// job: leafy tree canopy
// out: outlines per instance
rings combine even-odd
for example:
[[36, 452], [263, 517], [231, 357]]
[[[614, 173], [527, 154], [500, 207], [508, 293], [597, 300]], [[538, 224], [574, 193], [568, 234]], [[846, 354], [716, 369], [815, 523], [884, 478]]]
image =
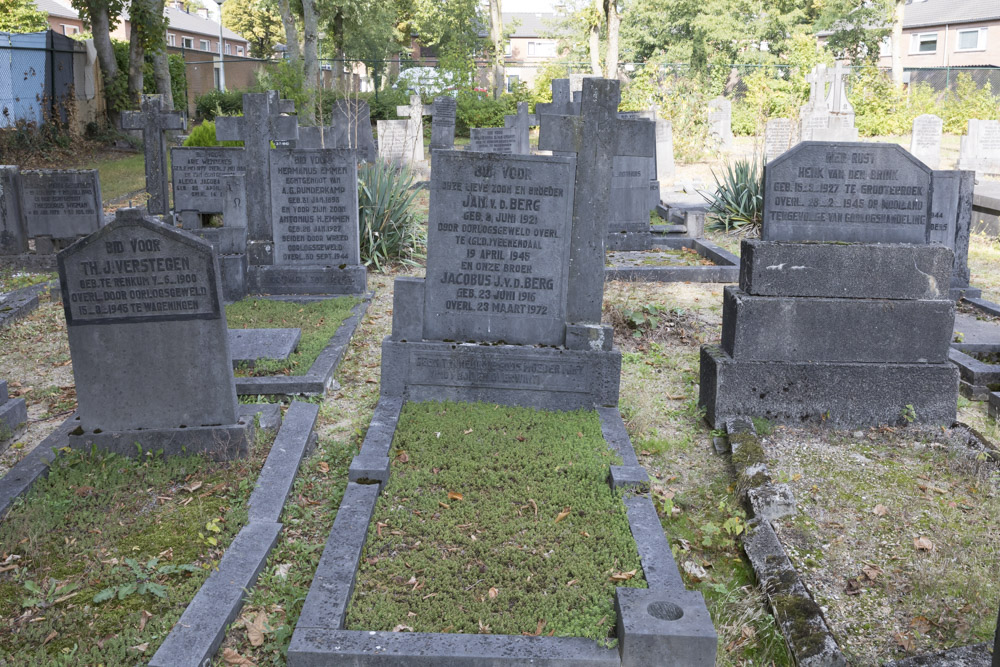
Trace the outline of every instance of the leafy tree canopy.
[[46, 13], [37, 9], [32, 0], [0, 0], [0, 31], [16, 33], [30, 33], [44, 31], [49, 29]]

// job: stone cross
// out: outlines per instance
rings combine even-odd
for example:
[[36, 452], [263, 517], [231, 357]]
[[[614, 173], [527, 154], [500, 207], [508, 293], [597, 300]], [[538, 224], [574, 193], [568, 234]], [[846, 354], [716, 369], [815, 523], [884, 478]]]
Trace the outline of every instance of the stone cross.
[[548, 114], [561, 115], [579, 115], [580, 111], [580, 103], [572, 100], [569, 79], [553, 79], [551, 82], [552, 102], [548, 103], [536, 103], [536, 115], [540, 120], [542, 115]]
[[644, 120], [621, 120], [616, 117], [620, 98], [620, 84], [617, 80], [590, 78], [583, 80], [581, 115], [551, 115], [540, 128], [539, 149], [575, 153], [577, 158], [570, 265], [570, 273], [576, 278], [568, 284], [567, 322], [585, 324], [599, 324], [601, 320], [605, 256], [605, 241], [612, 176], [612, 156], [655, 157], [655, 124]]
[[845, 80], [850, 72], [838, 61], [832, 73], [827, 73], [827, 77], [831, 84], [830, 91], [826, 101], [828, 109], [835, 114], [853, 114], [853, 108], [848, 100], [845, 91]]
[[250, 262], [256, 264], [269, 264], [273, 262], [268, 250], [257, 246], [268, 246], [271, 242], [270, 159], [271, 142], [296, 140], [298, 136], [297, 117], [283, 114], [294, 112], [294, 103], [290, 100], [279, 100], [277, 91], [269, 91], [265, 93], [248, 93], [243, 96], [243, 117], [220, 117], [216, 119], [216, 138], [221, 141], [243, 141], [245, 153], [248, 231], [251, 253]]
[[407, 126], [406, 139], [408, 146], [412, 152], [410, 162], [424, 162], [423, 137], [423, 115], [433, 115], [433, 107], [429, 105], [423, 105], [419, 95], [410, 95], [410, 105], [398, 105], [396, 111], [397, 115], [407, 117]]
[[825, 65], [817, 65], [814, 69], [809, 72], [805, 77], [806, 82], [810, 84], [810, 93], [807, 105], [811, 107], [815, 106], [817, 101], [820, 96], [825, 96], [825, 84], [826, 80], [825, 69]]
[[168, 184], [167, 151], [165, 131], [186, 129], [186, 115], [182, 112], [163, 109], [163, 95], [142, 95], [140, 112], [126, 111], [122, 114], [122, 128], [128, 130], [141, 130], [143, 134], [145, 164], [146, 188], [149, 195], [147, 209], [150, 214], [161, 215], [168, 212]]
[[505, 128], [514, 128], [516, 132], [515, 154], [530, 154], [529, 131], [530, 126], [538, 125], [537, 114], [529, 114], [529, 102], [517, 102], [517, 115], [505, 115]]

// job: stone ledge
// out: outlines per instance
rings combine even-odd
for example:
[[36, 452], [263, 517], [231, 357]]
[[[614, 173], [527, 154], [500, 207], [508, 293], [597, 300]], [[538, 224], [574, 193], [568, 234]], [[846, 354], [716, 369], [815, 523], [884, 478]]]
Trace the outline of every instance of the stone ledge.
[[57, 281], [50, 282], [33, 285], [15, 290], [0, 296], [0, 329], [10, 325], [29, 314], [39, 306], [41, 294], [51, 292], [57, 289]]
[[701, 256], [714, 262], [712, 266], [644, 266], [640, 267], [620, 266], [605, 266], [605, 280], [614, 280], [650, 282], [737, 282], [739, 278], [740, 258], [711, 242], [703, 239], [682, 237], [684, 238], [667, 238], [656, 241], [655, 247], [670, 249], [689, 248], [696, 250]]
[[258, 522], [278, 523], [286, 498], [290, 492], [299, 467], [312, 440], [311, 436], [317, 420], [319, 409], [318, 405], [295, 401], [291, 404], [286, 413], [280, 429], [258, 478], [257, 483], [248, 502], [248, 522]]
[[389, 452], [403, 402], [402, 398], [381, 397], [378, 401], [359, 453], [352, 461], [349, 467], [349, 481], [367, 484], [378, 482], [381, 487], [389, 480]]

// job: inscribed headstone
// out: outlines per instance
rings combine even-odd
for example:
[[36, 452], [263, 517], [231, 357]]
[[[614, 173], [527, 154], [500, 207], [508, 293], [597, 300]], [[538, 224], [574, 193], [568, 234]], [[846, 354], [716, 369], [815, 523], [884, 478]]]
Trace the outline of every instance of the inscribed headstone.
[[509, 154], [514, 154], [517, 143], [517, 131], [513, 128], [470, 128], [470, 141], [468, 150], [478, 152], [487, 152]]
[[349, 148], [357, 150], [359, 161], [364, 162], [374, 162], [376, 157], [376, 149], [372, 133], [370, 114], [370, 109], [367, 101], [358, 99], [338, 99], [335, 103], [332, 111], [333, 143], [326, 148]]
[[764, 213], [762, 239], [778, 241], [832, 241], [878, 243], [926, 243], [931, 201], [931, 170], [900, 146], [890, 144], [804, 142], [767, 164], [764, 176]]
[[516, 141], [514, 153], [526, 155], [530, 153], [530, 126], [538, 124], [537, 114], [529, 114], [529, 102], [517, 102], [517, 113], [514, 115], [504, 115], [505, 127], [515, 129], [516, 135]]
[[670, 120], [657, 118], [655, 123], [656, 165], [656, 176], [661, 185], [673, 180], [675, 172], [672, 131], [672, 124]]
[[35, 238], [40, 236], [63, 239], [85, 236], [98, 230], [103, 225], [103, 214], [98, 170], [23, 170], [21, 174], [21, 210], [25, 220], [29, 236]]
[[967, 134], [961, 138], [960, 153], [958, 164], [959, 169], [975, 170], [979, 174], [1000, 174], [1000, 121], [992, 120], [969, 119]]
[[793, 129], [793, 125], [791, 120], [787, 118], [771, 118], [766, 122], [765, 131], [765, 161], [770, 161], [782, 154], [794, 145]]
[[433, 339], [499, 341], [514, 344], [562, 345], [565, 338], [566, 304], [574, 197], [575, 160], [568, 158], [549, 156], [510, 156], [484, 155], [469, 151], [439, 152], [432, 175], [426, 280], [425, 337]]
[[0, 254], [20, 254], [28, 251], [28, 233], [25, 221], [21, 211], [19, 185], [19, 170], [17, 166], [11, 165], [2, 165], [0, 169]]
[[432, 120], [430, 150], [451, 150], [454, 146], [454, 141], [457, 105], [455, 98], [448, 96], [442, 96], [434, 99], [432, 107]]
[[378, 154], [382, 159], [392, 163], [401, 164], [409, 161], [412, 154], [412, 147], [408, 144], [407, 125], [408, 121], [402, 120], [377, 120], [378, 140]]
[[246, 174], [245, 149], [233, 147], [210, 147], [171, 148], [171, 166], [175, 211], [196, 211], [200, 213], [221, 213], [223, 209], [224, 190], [223, 183], [225, 177], [234, 174]]
[[910, 148], [910, 152], [932, 169], [938, 169], [940, 162], [940, 157], [943, 123], [941, 118], [932, 114], [923, 114], [915, 118], [913, 122]]
[[358, 226], [357, 162], [354, 152], [349, 149], [304, 150], [300, 149], [274, 149], [271, 158], [272, 170], [271, 174], [273, 235], [275, 249], [274, 260], [275, 265], [356, 265], [360, 262]]
[[400, 105], [396, 106], [397, 115], [406, 116], [406, 142], [410, 152], [406, 157], [406, 161], [416, 164], [420, 164], [425, 161], [424, 146], [423, 116], [432, 114], [434, 109], [430, 106], [423, 105], [419, 95], [411, 95], [409, 105]]
[[112, 223], [58, 254], [59, 273], [81, 424], [85, 430], [112, 431], [235, 424], [237, 402], [229, 353], [227, 327], [221, 303], [217, 261], [209, 244], [185, 232], [144, 218], [139, 208], [120, 211]]
[[708, 102], [708, 114], [709, 134], [721, 150], [731, 150], [733, 143], [733, 137], [731, 125], [732, 115], [732, 103], [721, 95]]

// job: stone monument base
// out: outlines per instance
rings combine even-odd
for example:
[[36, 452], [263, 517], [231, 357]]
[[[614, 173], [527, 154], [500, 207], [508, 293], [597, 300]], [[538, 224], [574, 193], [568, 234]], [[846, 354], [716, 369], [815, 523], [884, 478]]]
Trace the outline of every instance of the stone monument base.
[[[88, 450], [92, 447], [124, 456], [134, 457], [148, 451], [161, 453], [165, 456], [204, 454], [214, 460], [228, 460], [247, 457], [257, 432], [258, 424], [255, 415], [261, 413], [259, 426], [266, 431], [276, 429], [280, 423], [280, 407], [275, 404], [250, 405], [239, 404], [236, 424], [225, 425], [118, 431], [105, 431], [85, 432], [79, 426], [70, 432], [68, 438], [69, 446], [74, 449]], [[72, 417], [77, 422], [79, 417]]]
[[845, 427], [916, 423], [950, 426], [955, 420], [959, 373], [952, 363], [916, 364], [744, 361], [735, 361], [719, 347], [706, 345], [701, 347], [701, 373], [699, 403], [706, 411], [706, 420], [715, 428], [721, 428], [728, 419], [741, 416], [766, 418], [771, 422], [789, 424], [822, 423], [832, 426]]
[[10, 399], [8, 393], [6, 381], [0, 381], [0, 452], [4, 449], [6, 444], [20, 433], [27, 421], [26, 401], [22, 398]]
[[331, 266], [259, 265], [251, 265], [248, 270], [247, 279], [248, 293], [257, 294], [300, 295], [364, 295], [367, 290], [367, 273], [364, 265], [348, 266], [342, 268]]
[[639, 250], [647, 250], [653, 247], [653, 235], [651, 229], [643, 231], [609, 231], [605, 240], [606, 250], [632, 251]]

